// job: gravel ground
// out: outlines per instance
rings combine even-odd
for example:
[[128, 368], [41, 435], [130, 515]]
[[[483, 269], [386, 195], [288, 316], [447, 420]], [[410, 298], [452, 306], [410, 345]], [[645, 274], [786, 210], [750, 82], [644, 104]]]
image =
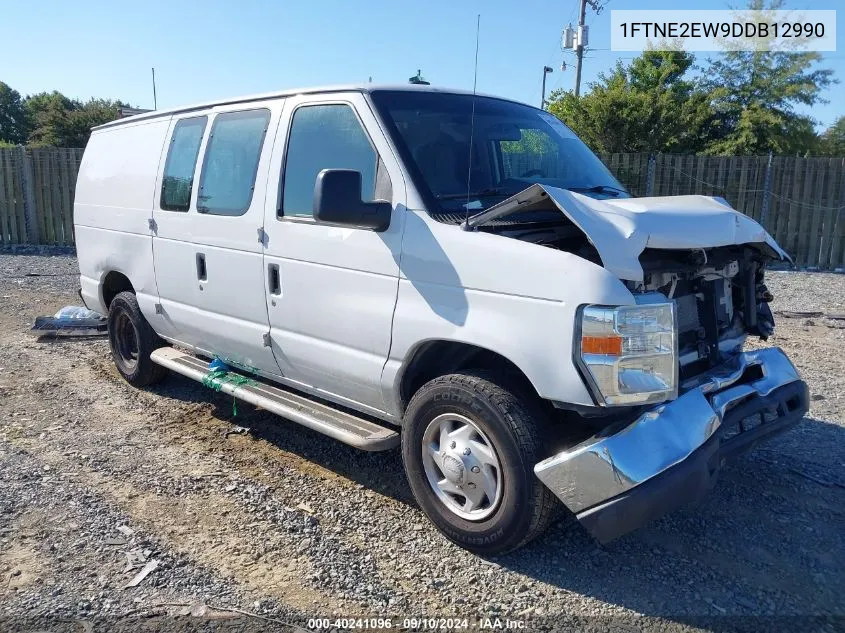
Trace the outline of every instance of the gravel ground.
[[[306, 628], [310, 617], [390, 617], [400, 625], [404, 616], [465, 618], [476, 627], [481, 616], [518, 619], [530, 630], [580, 626], [619, 630], [812, 630], [841, 630], [845, 623], [845, 520], [845, 330], [826, 318], [779, 318], [777, 334], [766, 344], [785, 348], [809, 383], [813, 399], [810, 413], [799, 426], [724, 469], [718, 486], [699, 507], [680, 510], [606, 546], [599, 546], [578, 526], [564, 520], [536, 542], [513, 554], [486, 560], [459, 549], [440, 536], [413, 502], [402, 473], [399, 452], [363, 453], [241, 403], [234, 417], [231, 399], [176, 375], [149, 391], [134, 390], [116, 375], [105, 339], [41, 341], [27, 334], [34, 317], [77, 302], [77, 264], [72, 254], [43, 250], [0, 253], [0, 616], [0, 628], [26, 617], [32, 631], [134, 630], [157, 623], [165, 630], [186, 630], [216, 622], [217, 630], [290, 630], [289, 622]], [[769, 275], [775, 310], [845, 313], [845, 275], [780, 272]], [[125, 586], [145, 568], [156, 567], [134, 587]]]

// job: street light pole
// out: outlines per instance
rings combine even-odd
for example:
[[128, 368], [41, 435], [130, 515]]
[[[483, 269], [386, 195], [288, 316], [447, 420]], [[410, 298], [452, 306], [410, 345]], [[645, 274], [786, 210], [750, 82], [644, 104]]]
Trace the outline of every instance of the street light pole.
[[554, 69], [548, 66], [544, 66], [543, 72], [542, 83], [541, 109], [545, 109], [546, 105], [546, 101], [545, 97], [546, 93], [546, 78], [547, 74], [552, 73]]

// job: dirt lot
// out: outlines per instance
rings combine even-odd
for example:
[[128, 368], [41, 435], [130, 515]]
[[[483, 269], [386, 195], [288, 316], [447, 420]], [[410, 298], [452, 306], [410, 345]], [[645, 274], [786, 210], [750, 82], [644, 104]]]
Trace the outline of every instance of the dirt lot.
[[[785, 348], [810, 384], [813, 401], [809, 416], [796, 428], [728, 467], [704, 505], [675, 513], [609, 545], [600, 547], [577, 526], [564, 521], [523, 551], [486, 561], [449, 544], [428, 522], [410, 497], [397, 452], [362, 453], [239, 402], [235, 417], [232, 400], [176, 375], [151, 391], [138, 391], [123, 383], [112, 366], [106, 340], [39, 341], [27, 334], [34, 317], [77, 302], [76, 260], [69, 254], [0, 253], [0, 630], [135, 630], [158, 621], [167, 631], [215, 616], [223, 622], [282, 628], [281, 621], [304, 626], [311, 616], [392, 616], [395, 625], [406, 616], [459, 617], [477, 625], [479, 616], [507, 616], [524, 621], [530, 630], [584, 624], [621, 631], [757, 628], [761, 630], [843, 630], [845, 613], [845, 330], [826, 318], [779, 318], [777, 335], [767, 343]], [[769, 277], [777, 309], [845, 313], [845, 276], [816, 273], [774, 273]], [[158, 566], [133, 588], [126, 584], [154, 560]]]

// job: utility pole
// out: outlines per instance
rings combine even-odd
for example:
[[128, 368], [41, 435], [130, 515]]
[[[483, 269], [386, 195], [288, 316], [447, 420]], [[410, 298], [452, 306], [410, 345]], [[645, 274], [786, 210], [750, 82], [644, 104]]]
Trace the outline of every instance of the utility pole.
[[578, 28], [576, 43], [576, 55], [577, 59], [576, 66], [575, 89], [575, 97], [580, 96], [580, 88], [582, 72], [582, 64], [585, 41], [586, 37], [582, 37], [582, 34], [586, 36], [585, 23], [587, 0], [580, 0], [580, 4]]
[[562, 49], [574, 49], [577, 58], [576, 62], [575, 95], [580, 97], [580, 90], [583, 60], [584, 51], [588, 44], [588, 28], [585, 23], [586, 11], [588, 5], [598, 14], [603, 9], [602, 0], [580, 0], [579, 15], [577, 30], [573, 30], [571, 22], [563, 32], [562, 43]]

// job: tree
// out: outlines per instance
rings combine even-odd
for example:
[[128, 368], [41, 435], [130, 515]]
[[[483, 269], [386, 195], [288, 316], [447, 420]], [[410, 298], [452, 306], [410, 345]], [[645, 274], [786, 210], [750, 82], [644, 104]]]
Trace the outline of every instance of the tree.
[[26, 123], [24, 110], [20, 94], [5, 83], [0, 80], [0, 142], [13, 145], [26, 142]]
[[619, 61], [612, 73], [599, 75], [598, 81], [590, 85], [590, 92], [578, 98], [572, 92], [559, 90], [551, 93], [549, 110], [564, 121], [589, 145], [597, 152], [666, 152], [687, 153], [701, 150], [707, 139], [706, 130], [713, 116], [709, 93], [702, 90], [696, 81], [686, 78], [695, 61], [692, 55], [683, 51], [646, 51], [626, 67]]
[[[732, 155], [764, 154], [770, 151], [779, 154], [803, 153], [815, 147], [814, 119], [796, 112], [798, 105], [810, 106], [824, 102], [822, 96], [825, 89], [835, 82], [832, 70], [814, 68], [822, 58], [818, 52], [802, 52], [729, 50], [721, 58], [711, 61], [706, 73], [707, 83], [714, 95], [713, 106], [720, 124], [712, 130], [713, 138], [707, 148], [710, 153]], [[773, 0], [767, 4], [764, 0], [750, 0], [748, 8], [765, 13], [781, 7], [781, 0]]]
[[72, 101], [57, 91], [49, 93], [45, 92], [29, 96], [24, 100], [28, 133], [28, 144], [39, 146], [64, 146], [62, 142], [67, 137], [68, 114], [74, 106]]
[[647, 95], [645, 106], [645, 118], [641, 123], [644, 133], [653, 139], [649, 151], [661, 151], [686, 153], [699, 151], [705, 146], [714, 116], [711, 106], [712, 91], [703, 89], [699, 81], [686, 78], [694, 68], [694, 57], [690, 53], [680, 50], [663, 50], [659, 51], [646, 51], [632, 61], [629, 71], [630, 82], [633, 90], [641, 95]]
[[92, 99], [84, 103], [78, 100], [71, 100], [55, 90], [51, 93], [42, 93], [30, 96], [24, 102], [29, 132], [28, 142], [33, 145], [68, 147], [84, 147], [90, 135], [90, 128], [115, 120], [119, 115], [119, 108], [126, 105], [121, 102], [101, 99]]
[[824, 132], [821, 137], [821, 150], [825, 155], [837, 157], [845, 157], [845, 115], [838, 118], [831, 127]]
[[34, 94], [22, 99], [20, 94], [5, 83], [0, 82], [0, 146], [12, 146], [24, 143], [35, 146], [83, 147], [87, 144], [91, 128], [118, 119], [120, 108], [129, 105], [118, 100], [99, 99], [93, 98], [85, 102], [75, 99], [70, 99], [57, 91]]
[[90, 134], [91, 128], [114, 120], [119, 117], [119, 108], [128, 106], [120, 101], [116, 101], [101, 99], [92, 99], [85, 103], [75, 102], [75, 108], [69, 112], [68, 117], [65, 137], [62, 142], [62, 146], [69, 147], [84, 147], [87, 143]]

